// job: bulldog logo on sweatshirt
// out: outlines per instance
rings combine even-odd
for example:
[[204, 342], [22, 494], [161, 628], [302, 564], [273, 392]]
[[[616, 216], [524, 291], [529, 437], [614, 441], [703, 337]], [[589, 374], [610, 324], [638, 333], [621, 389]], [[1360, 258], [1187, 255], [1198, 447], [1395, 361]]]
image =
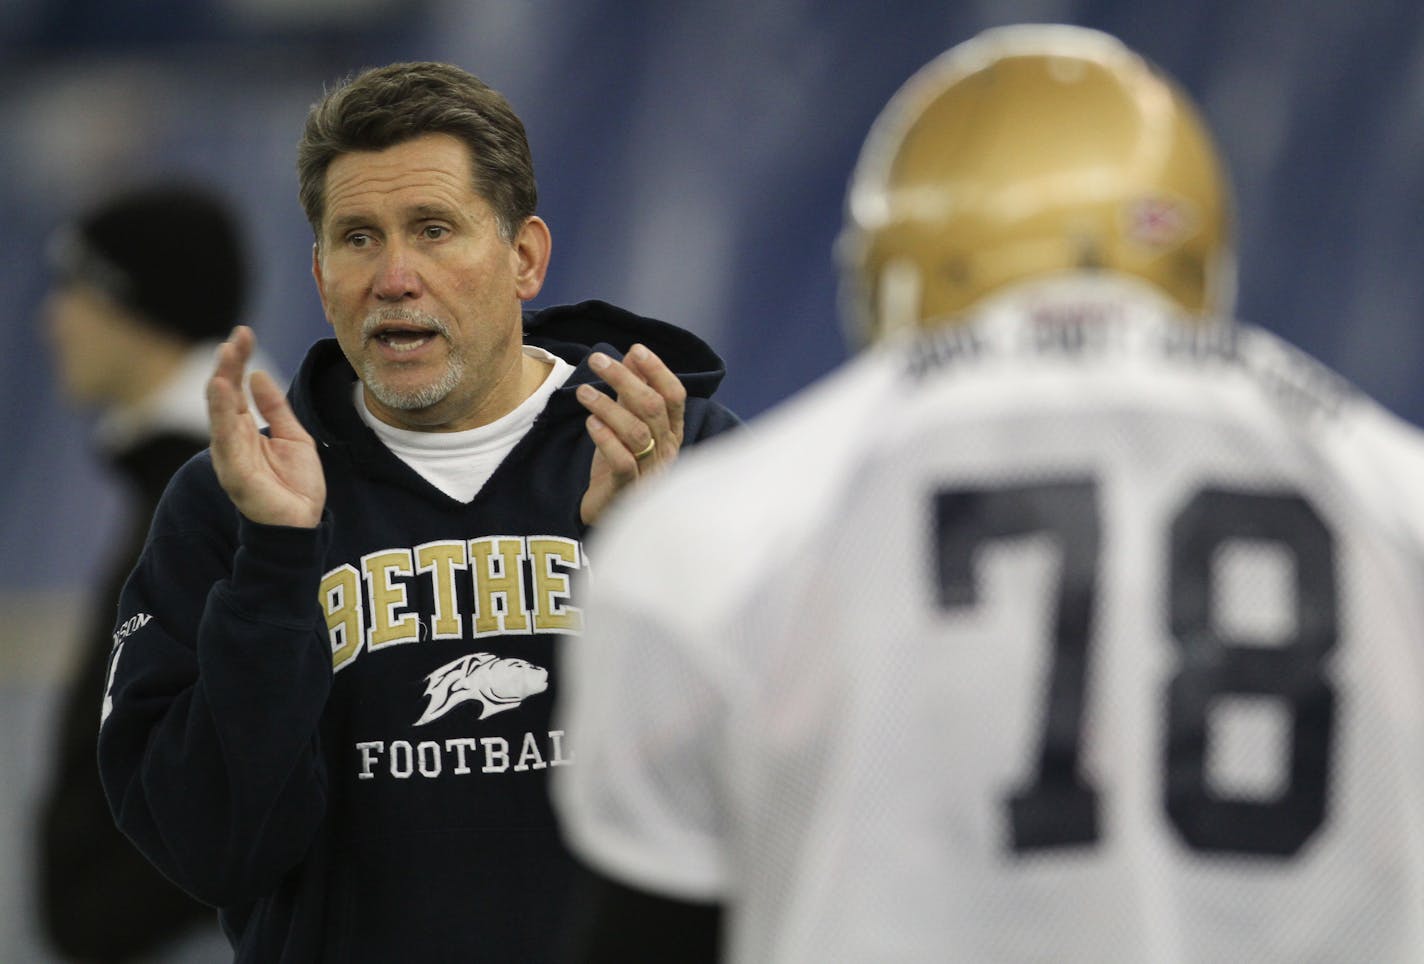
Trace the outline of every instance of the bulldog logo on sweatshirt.
[[479, 700], [483, 706], [478, 719], [482, 720], [497, 713], [518, 707], [525, 699], [548, 689], [548, 670], [521, 659], [496, 656], [490, 653], [481, 652], [466, 655], [437, 669], [426, 677], [427, 685], [424, 695], [429, 698], [429, 703], [415, 725], [422, 725], [443, 716], [456, 706], [469, 700]]

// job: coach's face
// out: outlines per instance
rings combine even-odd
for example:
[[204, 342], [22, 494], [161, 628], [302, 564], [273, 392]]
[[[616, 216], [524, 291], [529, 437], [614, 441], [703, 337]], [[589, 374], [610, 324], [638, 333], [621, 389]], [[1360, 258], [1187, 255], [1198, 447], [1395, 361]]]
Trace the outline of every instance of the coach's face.
[[343, 351], [364, 384], [367, 404], [380, 419], [401, 428], [434, 431], [460, 430], [492, 422], [517, 406], [528, 393], [532, 373], [522, 352], [522, 305], [541, 289], [549, 254], [549, 233], [541, 219], [531, 218], [518, 228], [512, 241], [501, 237], [493, 207], [474, 191], [471, 151], [453, 135], [431, 134], [383, 150], [342, 155], [331, 163], [325, 177], [325, 215], [313, 257], [313, 272], [325, 313]]

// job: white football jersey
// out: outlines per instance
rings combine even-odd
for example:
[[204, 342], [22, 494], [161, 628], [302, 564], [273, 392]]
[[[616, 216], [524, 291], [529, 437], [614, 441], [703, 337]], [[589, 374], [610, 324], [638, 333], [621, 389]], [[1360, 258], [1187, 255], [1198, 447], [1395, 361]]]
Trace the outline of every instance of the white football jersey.
[[1085, 281], [1001, 299], [969, 326], [881, 346], [739, 433], [691, 454], [665, 479], [632, 496], [590, 548], [589, 633], [566, 643], [562, 722], [582, 739], [555, 781], [555, 800], [574, 850], [610, 877], [675, 898], [723, 902], [729, 959], [740, 962], [1424, 961], [1424, 443], [1414, 430], [1278, 339], [1249, 326], [1187, 327], [1153, 298]]

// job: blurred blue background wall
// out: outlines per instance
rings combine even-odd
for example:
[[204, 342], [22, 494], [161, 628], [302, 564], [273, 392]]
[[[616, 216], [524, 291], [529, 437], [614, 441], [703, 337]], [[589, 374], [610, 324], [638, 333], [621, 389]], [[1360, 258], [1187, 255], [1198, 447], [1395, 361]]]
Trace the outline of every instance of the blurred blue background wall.
[[304, 112], [325, 82], [361, 66], [403, 58], [450, 59], [507, 93], [528, 124], [555, 249], [548, 284], [538, 304], [600, 296], [690, 326], [705, 336], [729, 361], [726, 400], [751, 416], [840, 361], [832, 253], [845, 183], [866, 126], [901, 80], [936, 53], [987, 25], [1015, 20], [1074, 21], [1111, 30], [1174, 73], [1202, 102], [1233, 168], [1240, 195], [1243, 315], [1294, 337], [1406, 416], [1424, 412], [1424, 91], [1424, 4], [1414, 0], [1279, 2], [898, 2], [885, 7], [848, 0], [789, 0], [736, 4], [480, 0], [6, 0], [1, 18], [0, 121], [5, 147], [0, 164], [0, 288], [11, 307], [10, 350], [0, 354], [0, 388], [8, 417], [1, 426], [0, 587], [51, 588], [83, 580], [102, 529], [106, 489], [84, 452], [86, 423], [55, 396], [34, 312], [45, 281], [40, 258], [47, 233], [78, 204], [117, 183], [162, 173], [199, 175], [222, 186], [247, 212], [260, 286], [247, 318], [278, 361], [293, 370], [306, 344], [326, 331], [309, 277], [309, 234], [296, 202], [293, 150]]
[[868, 124], [903, 78], [937, 53], [987, 26], [1016, 21], [1068, 21], [1111, 31], [1170, 71], [1198, 98], [1219, 136], [1238, 188], [1242, 315], [1295, 340], [1405, 417], [1424, 422], [1424, 11], [1421, 0], [1119, 0], [970, 2], [803, 0], [707, 4], [633, 0], [0, 0], [0, 292], [10, 317], [0, 364], [0, 547], [0, 868], [0, 961], [41, 960], [27, 921], [25, 821], [44, 762], [49, 704], [87, 584], [104, 555], [117, 501], [86, 443], [90, 423], [56, 396], [37, 319], [45, 238], [74, 208], [118, 185], [159, 175], [195, 176], [217, 184], [246, 210], [258, 289], [246, 319], [289, 374], [310, 342], [326, 332], [309, 276], [310, 236], [296, 201], [294, 146], [307, 107], [326, 82], [357, 68], [402, 59], [448, 59], [477, 73], [512, 99], [529, 129], [555, 256], [540, 305], [600, 297], [698, 330], [729, 362], [724, 400], [751, 417], [842, 361], [832, 252], [847, 177]]

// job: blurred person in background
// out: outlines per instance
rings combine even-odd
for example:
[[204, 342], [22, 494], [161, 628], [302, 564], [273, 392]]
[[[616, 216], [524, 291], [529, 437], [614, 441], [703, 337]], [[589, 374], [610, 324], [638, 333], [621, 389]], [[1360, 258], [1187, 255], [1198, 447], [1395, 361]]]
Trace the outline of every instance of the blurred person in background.
[[1422, 436], [1289, 344], [1233, 319], [1229, 187], [1210, 136], [1183, 90], [1109, 35], [1079, 28], [1041, 25], [992, 30], [946, 53], [912, 77], [873, 124], [851, 182], [840, 257], [856, 330], [870, 347], [840, 372], [620, 505], [593, 543], [588, 635], [561, 645], [558, 725], [580, 734], [578, 764], [555, 775], [554, 798], [571, 846], [592, 872], [570, 959], [584, 961], [1373, 961], [1424, 960], [1424, 509]]
[[40, 818], [38, 898], [43, 930], [56, 953], [83, 961], [127, 961], [163, 951], [188, 934], [217, 931], [215, 910], [191, 898], [159, 873], [116, 828], [98, 777], [96, 746], [101, 700], [121, 587], [140, 553], [154, 511], [172, 474], [209, 443], [204, 389], [218, 346], [241, 317], [248, 291], [246, 243], [230, 203], [208, 187], [164, 181], [113, 193], [58, 231], [51, 244], [52, 287], [41, 311], [61, 391], [76, 407], [96, 415], [94, 443], [127, 495], [121, 538], [91, 602], [92, 614], [59, 709], [53, 767]]
[[[223, 347], [208, 387], [212, 454], [187, 463], [161, 501], [150, 539], [121, 599], [98, 755], [114, 816], [150, 859], [190, 892], [217, 906], [239, 962], [551, 960], [573, 865], [556, 832], [547, 793], [548, 773], [573, 761], [579, 734], [551, 728], [553, 641], [583, 630], [583, 610], [571, 591], [586, 535], [621, 491], [676, 460], [681, 448], [736, 426], [737, 418], [710, 397], [724, 375], [720, 358], [692, 333], [597, 301], [525, 311], [542, 287], [552, 248], [549, 227], [536, 215], [537, 191], [525, 128], [503, 95], [448, 63], [399, 63], [362, 72], [329, 89], [310, 111], [298, 151], [299, 194], [313, 231], [312, 273], [334, 336], [313, 345], [286, 399], [260, 370], [251, 376], [252, 405], [240, 395], [255, 339], [241, 327]], [[270, 422], [270, 437], [257, 433], [253, 410]]]

